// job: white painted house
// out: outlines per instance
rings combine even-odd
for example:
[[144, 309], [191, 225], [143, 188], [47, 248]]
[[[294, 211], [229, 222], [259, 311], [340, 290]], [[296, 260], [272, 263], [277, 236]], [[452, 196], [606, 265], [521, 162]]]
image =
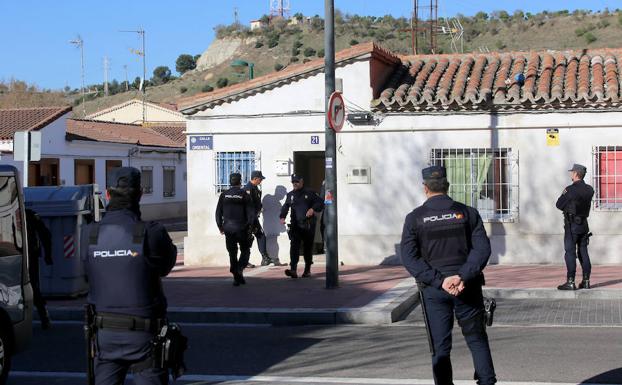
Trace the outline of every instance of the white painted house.
[[160, 122], [174, 122], [181, 123], [185, 122], [185, 117], [181, 113], [177, 111], [175, 105], [163, 103], [154, 103], [137, 99], [133, 99], [128, 101], [94, 113], [86, 116], [85, 119], [91, 120], [135, 124], [140, 124], [144, 121], [153, 123]]
[[[337, 136], [339, 258], [347, 264], [377, 264], [397, 260], [404, 216], [425, 200], [420, 169], [434, 163], [448, 168], [452, 197], [480, 209], [493, 244], [492, 263], [563, 263], [563, 223], [561, 213], [555, 207], [555, 200], [570, 182], [567, 170], [575, 162], [588, 167], [586, 181], [594, 186], [596, 193], [590, 218], [592, 263], [598, 264], [622, 263], [622, 123], [621, 83], [622, 79], [622, 50], [602, 50], [571, 52], [488, 53], [484, 54], [397, 56], [369, 42], [338, 53], [336, 75], [340, 80], [350, 120]], [[303, 174], [308, 185], [317, 189], [324, 176], [324, 87], [323, 60], [318, 60], [213, 92], [180, 101], [180, 110], [188, 116], [188, 174], [189, 232], [185, 244], [185, 264], [227, 264], [225, 245], [213, 218], [218, 195], [230, 171], [263, 170], [264, 220], [270, 252], [288, 261], [288, 239], [277, 217], [286, 192], [291, 189], [289, 176], [293, 171]]]
[[13, 136], [16, 131], [40, 131], [42, 136], [41, 161], [29, 162], [29, 186], [75, 185], [97, 183], [102, 191], [106, 186], [107, 176], [112, 168], [122, 166], [133, 166], [142, 171], [144, 196], [141, 201], [144, 220], [186, 217], [186, 185], [185, 181], [186, 157], [183, 141], [185, 125], [144, 127], [137, 125], [70, 119], [71, 107], [60, 108], [37, 108], [0, 110], [1, 163], [15, 165], [22, 173], [23, 163], [13, 161], [12, 146]]

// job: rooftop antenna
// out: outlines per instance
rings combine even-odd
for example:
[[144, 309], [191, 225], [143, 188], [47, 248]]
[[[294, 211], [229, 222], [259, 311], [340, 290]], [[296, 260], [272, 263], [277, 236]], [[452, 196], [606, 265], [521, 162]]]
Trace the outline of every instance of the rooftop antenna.
[[449, 19], [445, 19], [445, 26], [442, 26], [439, 32], [442, 34], [449, 35], [451, 39], [451, 46], [453, 53], [464, 53], [464, 29], [459, 19], [455, 18], [451, 18], [451, 25]]
[[237, 29], [240, 25], [239, 18], [239, 12], [238, 7], [234, 7], [234, 24], [236, 27]]
[[[427, 0], [413, 0], [413, 14], [411, 20], [411, 26], [412, 40], [413, 54], [423, 53], [423, 48], [420, 44], [419, 39], [419, 35], [422, 34], [424, 38], [423, 40], [427, 40], [431, 54], [437, 52], [437, 40], [436, 36], [438, 32], [438, 0], [429, 0], [429, 5], [422, 4]], [[428, 12], [428, 20], [420, 20], [420, 16], [424, 16], [424, 12]]]
[[290, 0], [270, 0], [269, 7], [270, 5], [270, 16], [272, 17], [289, 18], [290, 10], [291, 9], [290, 4]]
[[68, 42], [73, 45], [80, 49], [81, 55], [81, 91], [82, 99], [83, 115], [86, 116], [85, 99], [85, 95], [84, 72], [84, 59], [83, 40], [79, 34], [76, 39], [72, 40]]
[[146, 116], [145, 101], [146, 95], [145, 91], [146, 75], [146, 60], [145, 41], [145, 37], [146, 31], [141, 27], [137, 30], [122, 30], [118, 32], [131, 33], [137, 33], [142, 41], [142, 50], [132, 50], [132, 52], [142, 57], [143, 65], [143, 76], [140, 88], [142, 88], [142, 121], [144, 126]]

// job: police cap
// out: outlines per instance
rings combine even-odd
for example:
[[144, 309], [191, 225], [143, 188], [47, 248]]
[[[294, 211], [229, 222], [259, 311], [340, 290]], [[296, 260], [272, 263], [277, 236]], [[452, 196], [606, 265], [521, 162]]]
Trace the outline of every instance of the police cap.
[[251, 179], [258, 178], [263, 179], [261, 180], [266, 179], [263, 175], [261, 171], [259, 170], [254, 170], [256, 171], [252, 171], [251, 175]]
[[229, 182], [231, 184], [229, 185], [236, 186], [241, 184], [241, 174], [239, 173], [231, 173], [229, 178]]
[[431, 167], [424, 168], [422, 171], [422, 176], [424, 180], [435, 179], [439, 179], [446, 178], [446, 170], [444, 167], [440, 166], [429, 166]]
[[120, 167], [112, 169], [109, 175], [108, 186], [115, 188], [133, 188], [140, 189], [141, 185], [141, 174], [139, 170], [133, 167]]
[[297, 174], [292, 174], [291, 177], [291, 182], [298, 182], [304, 179], [303, 178], [301, 175]]
[[567, 171], [573, 171], [578, 172], [584, 174], [586, 174], [587, 170], [585, 166], [578, 164], [573, 164], [572, 168], [569, 170]]

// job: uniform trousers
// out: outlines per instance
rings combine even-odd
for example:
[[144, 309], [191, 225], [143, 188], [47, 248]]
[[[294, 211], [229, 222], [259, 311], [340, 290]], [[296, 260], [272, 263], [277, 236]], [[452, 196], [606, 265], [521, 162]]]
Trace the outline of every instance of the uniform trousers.
[[[258, 218], [255, 222], [254, 225], [254, 231], [253, 235], [257, 240], [258, 249], [260, 253], [262, 256], [266, 254], [267, 254], [267, 242], [265, 234]], [[252, 238], [251, 241], [251, 245], [248, 247], [252, 246]]]
[[[242, 230], [235, 232], [225, 232], [226, 242], [226, 246], [230, 259], [230, 273], [236, 273], [242, 271], [248, 264], [250, 256], [250, 248], [251, 244], [250, 235], [246, 230]], [[241, 252], [238, 260], [238, 250]]]
[[473, 358], [475, 370], [474, 379], [481, 385], [496, 384], [496, 378], [487, 335], [485, 327], [483, 298], [481, 284], [466, 285], [464, 291], [457, 297], [453, 296], [441, 289], [429, 286], [422, 289], [427, 316], [427, 323], [431, 336], [434, 352], [432, 359], [434, 380], [436, 385], [448, 385], [453, 384], [452, 380], [453, 376], [450, 356], [452, 345], [452, 331], [455, 317], [461, 327], [463, 335]]
[[295, 270], [299, 261], [300, 249], [302, 242], [305, 265], [311, 266], [313, 262], [313, 245], [315, 233], [315, 226], [310, 226], [310, 229], [304, 229], [292, 224], [290, 232], [290, 265], [293, 270]]
[[584, 277], [589, 277], [591, 273], [591, 264], [588, 250], [589, 238], [586, 233], [578, 234], [573, 233], [568, 226], [565, 226], [564, 240], [565, 256], [565, 261], [567, 268], [567, 278], [571, 278], [574, 279], [576, 274], [576, 260], [578, 257]]
[[[97, 332], [97, 352], [95, 360], [95, 385], [122, 385], [128, 372], [132, 364], [139, 363], [150, 357], [151, 353], [151, 342], [154, 337], [152, 333], [135, 331], [114, 331], [103, 329]], [[149, 368], [133, 374], [134, 382], [137, 385], [168, 385], [168, 372], [164, 369]]]

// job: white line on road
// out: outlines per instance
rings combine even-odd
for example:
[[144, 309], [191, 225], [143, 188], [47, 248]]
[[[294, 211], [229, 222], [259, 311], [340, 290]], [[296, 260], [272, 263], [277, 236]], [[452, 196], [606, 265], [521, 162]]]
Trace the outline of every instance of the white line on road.
[[[336, 377], [306, 377], [284, 376], [260, 376], [212, 375], [184, 375], [177, 380], [180, 381], [193, 381], [201, 383], [218, 382], [222, 383], [231, 382], [256, 382], [279, 383], [349, 384], [372, 385], [431, 385], [435, 382], [430, 379], [399, 379], [377, 378], [358, 378]], [[43, 378], [47, 377], [62, 378], [86, 378], [85, 373], [71, 372], [41, 372], [15, 371], [10, 373], [10, 377], [22, 377]], [[571, 383], [553, 382], [501, 381], [497, 385], [600, 385], [602, 384], [575, 382]], [[473, 380], [455, 380], [454, 385], [473, 385]], [[622, 385], [622, 384], [607, 384], [610, 385]]]

